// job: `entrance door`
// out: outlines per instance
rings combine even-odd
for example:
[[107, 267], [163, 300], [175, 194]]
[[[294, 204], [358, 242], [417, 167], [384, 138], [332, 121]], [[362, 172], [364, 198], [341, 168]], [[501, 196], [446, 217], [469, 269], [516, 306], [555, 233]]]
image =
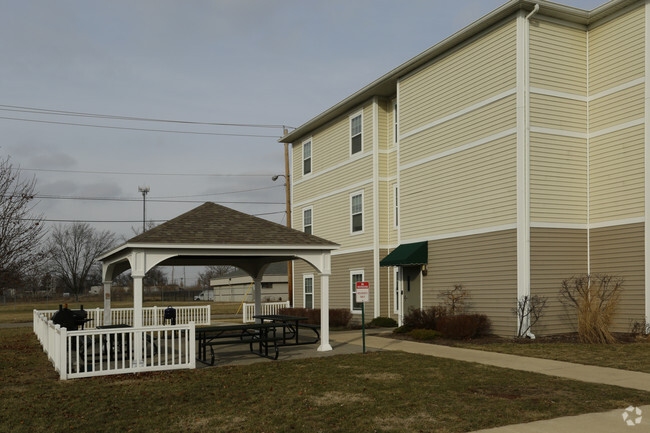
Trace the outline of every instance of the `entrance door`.
[[402, 312], [402, 316], [408, 313], [410, 309], [417, 309], [421, 308], [421, 266], [407, 266], [402, 268], [402, 287], [403, 293]]

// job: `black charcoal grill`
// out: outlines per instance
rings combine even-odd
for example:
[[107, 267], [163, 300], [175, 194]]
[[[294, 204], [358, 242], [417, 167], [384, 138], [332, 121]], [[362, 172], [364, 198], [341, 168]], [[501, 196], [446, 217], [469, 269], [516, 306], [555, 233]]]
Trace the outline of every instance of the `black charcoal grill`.
[[86, 310], [83, 309], [83, 305], [81, 305], [79, 310], [72, 310], [68, 309], [66, 304], [65, 306], [59, 305], [59, 310], [53, 315], [52, 319], [53, 323], [65, 327], [69, 331], [75, 331], [80, 328], [83, 330], [86, 323], [92, 320], [87, 318], [88, 314]]

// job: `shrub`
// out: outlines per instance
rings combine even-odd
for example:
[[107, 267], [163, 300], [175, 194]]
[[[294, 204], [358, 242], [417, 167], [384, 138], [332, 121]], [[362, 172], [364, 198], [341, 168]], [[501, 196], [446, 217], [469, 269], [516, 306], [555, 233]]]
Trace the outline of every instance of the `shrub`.
[[[320, 309], [292, 308], [283, 308], [279, 310], [279, 314], [307, 317], [307, 323], [311, 324], [320, 325], [321, 311]], [[329, 318], [330, 326], [335, 327], [347, 327], [352, 317], [351, 311], [347, 309], [329, 309]]]
[[579, 340], [586, 343], [615, 343], [616, 339], [609, 330], [614, 314], [619, 302], [622, 289], [622, 279], [605, 274], [584, 275], [563, 280], [560, 292], [562, 302], [576, 310]]
[[401, 326], [396, 328], [393, 330], [393, 333], [398, 334], [405, 334], [410, 332], [411, 330], [412, 332], [412, 328], [405, 326]]
[[397, 322], [393, 319], [389, 317], [375, 317], [368, 325], [372, 327], [397, 327]]
[[441, 335], [438, 331], [427, 329], [414, 329], [408, 333], [411, 337], [417, 340], [431, 340], [439, 337]]
[[532, 296], [523, 296], [517, 300], [517, 307], [512, 310], [518, 321], [517, 338], [522, 338], [527, 336], [532, 328], [543, 315], [547, 300], [547, 298], [536, 295]]
[[479, 336], [488, 334], [490, 330], [490, 322], [487, 316], [479, 314], [461, 314], [463, 315], [447, 316], [440, 317], [437, 322], [437, 330], [445, 337], [458, 340], [475, 338]]
[[404, 317], [403, 322], [405, 326], [410, 327], [410, 329], [425, 329], [436, 330], [436, 321], [445, 315], [446, 308], [437, 306], [435, 307], [429, 307], [425, 309], [409, 309], [408, 313]]

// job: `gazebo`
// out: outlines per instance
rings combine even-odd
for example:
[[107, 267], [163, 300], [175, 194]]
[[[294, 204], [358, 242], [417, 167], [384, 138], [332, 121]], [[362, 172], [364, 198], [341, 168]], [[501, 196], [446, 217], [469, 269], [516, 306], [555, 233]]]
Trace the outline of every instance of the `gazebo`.
[[268, 265], [274, 262], [301, 259], [313, 266], [320, 275], [321, 281], [320, 303], [321, 311], [321, 343], [317, 350], [322, 351], [332, 350], [329, 340], [329, 279], [331, 272], [331, 252], [339, 247], [333, 242], [213, 203], [208, 202], [129, 240], [124, 244], [98, 257], [101, 262], [104, 290], [104, 324], [111, 324], [111, 287], [113, 278], [126, 270], [131, 269], [134, 286], [133, 302], [134, 306], [133, 328], [142, 328], [143, 276], [155, 266], [188, 266], [233, 265], [247, 272], [254, 280], [255, 313], [260, 315], [262, 294], [261, 279]]

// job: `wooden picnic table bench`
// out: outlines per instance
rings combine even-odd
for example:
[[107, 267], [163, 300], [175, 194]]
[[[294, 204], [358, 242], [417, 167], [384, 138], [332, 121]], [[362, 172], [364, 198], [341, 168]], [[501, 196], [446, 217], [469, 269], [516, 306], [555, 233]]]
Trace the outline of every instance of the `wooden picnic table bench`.
[[[279, 323], [270, 323], [256, 324], [228, 325], [221, 326], [201, 327], [196, 328], [196, 336], [198, 352], [197, 360], [208, 365], [207, 357], [207, 349], [210, 349], [211, 358], [209, 365], [214, 365], [215, 356], [214, 347], [220, 345], [248, 344], [251, 352], [270, 359], [277, 359], [279, 355], [278, 344], [284, 338], [278, 335], [277, 328], [284, 329], [286, 325]], [[272, 349], [269, 355], [269, 346]]]

